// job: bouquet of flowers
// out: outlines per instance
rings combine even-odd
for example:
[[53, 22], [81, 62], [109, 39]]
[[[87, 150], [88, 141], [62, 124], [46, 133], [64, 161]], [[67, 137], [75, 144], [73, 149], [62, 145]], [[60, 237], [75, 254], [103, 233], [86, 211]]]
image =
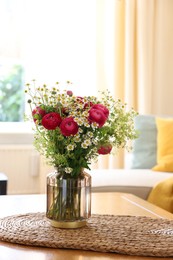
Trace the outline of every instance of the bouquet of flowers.
[[113, 152], [113, 148], [130, 148], [128, 141], [137, 137], [137, 133], [134, 127], [134, 118], [137, 114], [133, 109], [127, 110], [127, 105], [122, 103], [119, 99], [115, 101], [108, 91], [104, 92], [100, 92], [100, 98], [93, 96], [76, 96], [70, 89], [71, 83], [67, 82], [68, 89], [61, 91], [60, 85], [58, 82], [52, 87], [48, 87], [47, 85], [37, 86], [35, 80], [30, 84], [26, 84], [26, 89], [25, 91], [29, 96], [28, 102], [30, 106], [32, 116], [30, 119], [34, 121], [35, 125], [34, 129], [35, 133], [35, 139], [34, 143], [37, 150], [46, 157], [50, 164], [54, 166], [59, 171], [63, 170], [68, 174], [76, 178], [82, 168], [90, 169], [90, 165], [92, 161], [97, 159], [98, 156], [108, 154]]

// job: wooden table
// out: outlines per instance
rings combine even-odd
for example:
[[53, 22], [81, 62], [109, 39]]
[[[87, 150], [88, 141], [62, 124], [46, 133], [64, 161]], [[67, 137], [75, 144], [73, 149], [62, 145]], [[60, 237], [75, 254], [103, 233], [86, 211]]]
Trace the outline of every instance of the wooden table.
[[[132, 256], [122, 255], [111, 253], [103, 253], [88, 251], [76, 250], [54, 249], [25, 246], [9, 243], [4, 242], [0, 242], [0, 259], [3, 260], [24, 260], [22, 259], [29, 260], [74, 260], [107, 260], [114, 259], [118, 260], [131, 259], [140, 260], [153, 259], [166, 259], [164, 258], [146, 257]], [[138, 216], [149, 216], [155, 218], [162, 218], [173, 219], [173, 214], [172, 214], [145, 201], [133, 195], [124, 193], [92, 193], [92, 213], [103, 214], [127, 215]], [[5, 196], [0, 196], [0, 217], [3, 217], [15, 214], [20, 214], [32, 212], [41, 212], [45, 211], [46, 205], [46, 195], [7, 195]]]

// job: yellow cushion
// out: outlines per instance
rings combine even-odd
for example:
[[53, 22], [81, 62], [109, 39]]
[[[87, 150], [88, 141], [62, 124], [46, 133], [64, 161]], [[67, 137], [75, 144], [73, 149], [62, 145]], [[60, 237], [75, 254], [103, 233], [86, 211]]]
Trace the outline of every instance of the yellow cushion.
[[158, 132], [157, 137], [157, 165], [152, 168], [152, 170], [156, 171], [160, 171], [173, 172], [173, 119], [157, 118], [156, 119], [156, 124]]
[[147, 200], [151, 203], [164, 209], [172, 213], [173, 213], [173, 177], [170, 178], [160, 182], [154, 187], [150, 193], [148, 198]]

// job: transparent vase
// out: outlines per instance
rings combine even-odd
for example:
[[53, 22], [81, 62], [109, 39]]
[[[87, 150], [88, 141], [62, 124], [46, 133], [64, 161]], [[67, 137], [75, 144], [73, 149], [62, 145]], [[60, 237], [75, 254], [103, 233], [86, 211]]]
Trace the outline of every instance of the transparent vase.
[[91, 215], [91, 176], [87, 173], [85, 171], [81, 171], [77, 177], [73, 177], [69, 174], [61, 172], [56, 171], [51, 173], [47, 176], [47, 207], [46, 216], [50, 221], [52, 226], [62, 228], [78, 228], [83, 226], [87, 224], [87, 220]]

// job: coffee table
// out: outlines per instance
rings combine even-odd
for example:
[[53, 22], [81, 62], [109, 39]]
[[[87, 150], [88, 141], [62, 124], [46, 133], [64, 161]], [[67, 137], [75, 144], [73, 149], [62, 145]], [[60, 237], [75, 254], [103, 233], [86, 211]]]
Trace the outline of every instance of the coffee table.
[[[31, 260], [49, 260], [53, 259], [58, 260], [98, 260], [107, 260], [114, 259], [118, 260], [129, 259], [141, 260], [150, 259], [159, 259], [155, 257], [130, 256], [111, 253], [102, 253], [89, 251], [79, 250], [54, 249], [38, 247], [26, 246], [4, 242], [0, 242], [0, 260], [14, 260], [12, 259], [20, 260]], [[121, 193], [92, 193], [92, 213], [99, 214], [129, 215], [136, 216], [149, 216], [153, 218], [158, 218], [173, 219], [173, 214], [172, 214], [137, 197], [131, 194]], [[5, 196], [0, 196], [0, 202], [1, 208], [0, 213], [0, 217], [10, 216], [10, 215], [27, 213], [30, 212], [41, 212], [45, 211], [46, 203], [46, 195], [7, 195]], [[164, 258], [158, 258], [161, 259], [166, 259]]]

